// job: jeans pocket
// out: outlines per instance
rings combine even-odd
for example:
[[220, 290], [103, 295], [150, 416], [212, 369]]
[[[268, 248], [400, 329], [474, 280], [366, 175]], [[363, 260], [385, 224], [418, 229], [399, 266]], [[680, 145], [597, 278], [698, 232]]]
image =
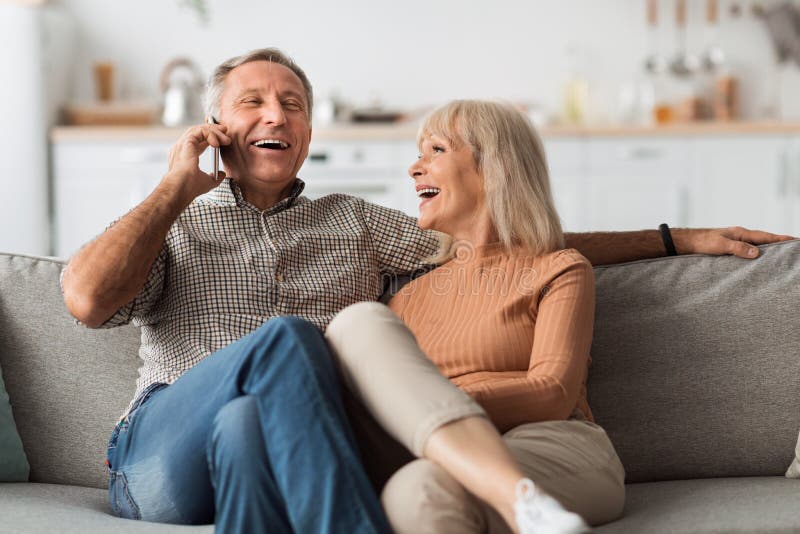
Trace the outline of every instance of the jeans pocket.
[[112, 432], [108, 443], [106, 456], [106, 460], [105, 464], [110, 474], [111, 470], [115, 464], [115, 456], [119, 434], [122, 423], [118, 423]]
[[111, 508], [115, 515], [122, 518], [138, 520], [142, 518], [139, 508], [129, 494], [127, 480], [123, 471], [116, 471], [112, 470], [109, 474], [109, 499]]

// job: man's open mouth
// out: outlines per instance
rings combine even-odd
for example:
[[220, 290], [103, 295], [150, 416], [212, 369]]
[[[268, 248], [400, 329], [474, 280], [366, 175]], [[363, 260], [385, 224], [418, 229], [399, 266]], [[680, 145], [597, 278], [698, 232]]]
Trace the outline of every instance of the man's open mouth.
[[424, 188], [417, 191], [418, 197], [427, 199], [432, 198], [440, 193], [440, 189], [436, 188]]
[[253, 141], [252, 145], [258, 148], [273, 150], [285, 150], [291, 146], [283, 141], [275, 139], [262, 139], [262, 140]]

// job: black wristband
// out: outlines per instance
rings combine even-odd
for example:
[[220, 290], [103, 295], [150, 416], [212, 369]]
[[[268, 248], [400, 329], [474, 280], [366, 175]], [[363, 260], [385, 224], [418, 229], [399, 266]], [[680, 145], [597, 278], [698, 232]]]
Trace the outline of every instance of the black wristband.
[[665, 223], [662, 223], [658, 228], [660, 232], [662, 240], [668, 256], [676, 256], [677, 252], [672, 238], [669, 226]]

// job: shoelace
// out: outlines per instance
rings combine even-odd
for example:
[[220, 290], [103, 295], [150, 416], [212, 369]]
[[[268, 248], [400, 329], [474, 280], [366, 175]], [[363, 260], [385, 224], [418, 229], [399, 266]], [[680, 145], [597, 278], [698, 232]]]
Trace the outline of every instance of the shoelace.
[[522, 478], [517, 482], [515, 491], [517, 499], [526, 499], [534, 494], [535, 488], [534, 484], [531, 479], [527, 478]]
[[516, 495], [515, 512], [516, 518], [518, 522], [523, 521], [533, 526], [541, 517], [542, 512], [539, 506], [530, 506], [536, 497], [534, 484], [530, 479], [524, 478], [517, 482], [515, 490]]

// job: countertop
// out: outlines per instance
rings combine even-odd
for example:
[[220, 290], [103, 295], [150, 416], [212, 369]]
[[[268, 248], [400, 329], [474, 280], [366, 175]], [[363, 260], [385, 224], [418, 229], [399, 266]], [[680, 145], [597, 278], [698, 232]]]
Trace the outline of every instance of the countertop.
[[[574, 137], [636, 137], [659, 136], [703, 136], [767, 134], [800, 134], [800, 122], [756, 121], [676, 123], [660, 126], [601, 125], [595, 126], [545, 126], [538, 129], [543, 138]], [[54, 142], [89, 141], [117, 141], [124, 140], [147, 141], [175, 141], [186, 128], [169, 128], [155, 125], [151, 126], [109, 127], [105, 126], [58, 126], [51, 129], [50, 138]], [[399, 123], [401, 124], [371, 125], [347, 124], [315, 127], [313, 135], [315, 141], [414, 141], [419, 126], [415, 123]]]

